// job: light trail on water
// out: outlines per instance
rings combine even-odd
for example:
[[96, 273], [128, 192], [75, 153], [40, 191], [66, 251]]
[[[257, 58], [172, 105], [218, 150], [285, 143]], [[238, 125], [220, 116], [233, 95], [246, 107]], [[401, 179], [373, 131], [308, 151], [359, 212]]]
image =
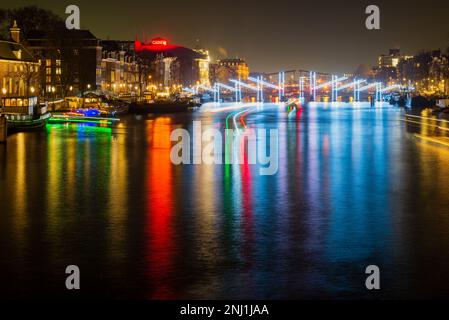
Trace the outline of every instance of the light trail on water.
[[251, 104], [239, 104], [237, 105], [229, 106], [217, 108], [212, 108], [204, 110], [203, 111], [203, 112], [216, 113], [229, 111], [236, 110], [240, 110], [244, 108], [247, 108], [251, 106]]

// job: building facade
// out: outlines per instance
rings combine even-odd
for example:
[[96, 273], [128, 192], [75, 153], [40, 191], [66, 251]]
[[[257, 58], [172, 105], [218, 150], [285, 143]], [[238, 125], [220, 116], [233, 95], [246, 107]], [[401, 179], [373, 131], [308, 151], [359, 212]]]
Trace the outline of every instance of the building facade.
[[130, 47], [128, 42], [112, 41], [102, 41], [101, 44], [102, 50], [102, 54], [100, 76], [100, 87], [103, 92], [115, 95], [132, 96], [139, 95], [141, 91], [145, 89], [147, 77], [142, 76], [142, 67], [139, 60]]
[[176, 57], [165, 57], [162, 55], [157, 55], [155, 59], [151, 63], [151, 70], [152, 78], [154, 82], [159, 88], [159, 90], [167, 90], [178, 85], [182, 83], [182, 70], [181, 61]]
[[211, 82], [210, 75], [210, 59], [209, 52], [208, 50], [200, 49], [195, 49], [195, 51], [202, 55], [202, 58], [199, 58], [195, 59], [194, 68], [195, 68], [194, 73], [198, 74], [198, 82], [203, 85], [206, 86], [210, 86]]
[[444, 54], [439, 50], [421, 52], [407, 59], [404, 59], [399, 63], [398, 68], [400, 82], [405, 85], [413, 86], [416, 90], [418, 92], [425, 95], [449, 95], [449, 65], [448, 56]]
[[[21, 43], [20, 34], [20, 30], [15, 21], [13, 27], [10, 29], [11, 33], [11, 41], [0, 41], [0, 77], [1, 95], [4, 97], [12, 97], [20, 99], [35, 96], [39, 90], [40, 86], [39, 76], [40, 72], [40, 65], [29, 50]], [[16, 104], [21, 102], [15, 101]]]
[[69, 95], [74, 95], [99, 88], [101, 85], [101, 64], [102, 52], [99, 40], [89, 30], [75, 30], [61, 29], [50, 33], [37, 31], [31, 33], [29, 39], [27, 39], [27, 45], [31, 52], [39, 59], [41, 66], [41, 80], [42, 86], [41, 95], [52, 98], [63, 97]]
[[138, 56], [150, 66], [153, 85], [158, 87], [193, 86], [200, 83], [207, 85], [210, 83], [209, 76], [209, 56], [207, 51], [203, 50], [196, 50], [169, 43], [165, 38], [155, 38], [147, 43], [143, 43], [137, 40], [135, 42], [135, 51]]
[[248, 76], [249, 76], [250, 72], [248, 65], [243, 59], [235, 58], [237, 59], [225, 59], [219, 60], [217, 65], [215, 69], [215, 75], [213, 76], [217, 81], [225, 83], [229, 81], [229, 79], [234, 79], [247, 80]]
[[410, 58], [401, 54], [400, 49], [390, 49], [388, 54], [383, 54], [378, 57], [378, 61], [377, 66], [373, 68], [373, 72], [375, 80], [381, 82], [388, 84], [395, 83], [400, 80], [400, 74], [399, 65], [404, 61]]

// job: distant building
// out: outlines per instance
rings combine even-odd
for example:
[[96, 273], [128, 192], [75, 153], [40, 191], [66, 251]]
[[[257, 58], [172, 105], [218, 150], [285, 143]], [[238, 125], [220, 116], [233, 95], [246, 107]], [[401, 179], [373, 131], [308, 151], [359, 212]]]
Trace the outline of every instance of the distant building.
[[167, 87], [172, 86], [191, 86], [200, 83], [205, 85], [209, 85], [209, 56], [207, 51], [201, 50], [196, 50], [169, 43], [165, 38], [154, 38], [148, 43], [143, 43], [137, 40], [135, 42], [135, 52], [145, 61], [151, 66], [151, 74], [155, 85]]
[[406, 56], [401, 54], [400, 49], [390, 49], [388, 54], [383, 54], [378, 57], [378, 61], [377, 65], [373, 70], [375, 80], [388, 84], [389, 83], [395, 83], [401, 80], [400, 73], [400, 65], [405, 61], [411, 58], [410, 56]]
[[242, 59], [237, 58], [235, 59], [223, 59], [218, 61], [218, 65], [216, 68], [214, 77], [217, 81], [226, 83], [230, 79], [234, 79], [247, 80], [250, 73], [249, 68], [246, 62]]
[[144, 70], [145, 66], [142, 66], [140, 61], [134, 52], [133, 42], [104, 40], [101, 43], [102, 50], [100, 87], [103, 92], [121, 95], [138, 95], [142, 91], [144, 91], [147, 83], [149, 73]]
[[44, 32], [38, 31], [32, 32], [27, 40], [29, 48], [35, 56], [39, 58], [42, 69], [41, 80], [43, 89], [41, 93], [43, 96], [57, 97], [76, 94], [82, 92], [96, 89], [101, 86], [101, 67], [102, 51], [99, 40], [89, 30], [69, 30], [64, 28], [53, 32]]
[[384, 68], [397, 67], [397, 66], [402, 58], [401, 54], [400, 53], [400, 49], [390, 49], [388, 55], [384, 54], [380, 55], [378, 58], [378, 67], [380, 68]]
[[[15, 97], [25, 98], [36, 95], [40, 87], [39, 76], [39, 64], [30, 51], [21, 43], [20, 34], [20, 30], [15, 21], [13, 26], [10, 30], [11, 34], [11, 41], [0, 41], [0, 73], [1, 95], [4, 97]], [[15, 100], [13, 103], [22, 103]]]
[[437, 51], [432, 57], [432, 61], [430, 62], [429, 71], [430, 84], [429, 85], [429, 91], [432, 91], [436, 93], [447, 95], [449, 94], [449, 57], [446, 55], [442, 55], [441, 51]]
[[210, 60], [209, 53], [207, 50], [201, 49], [195, 49], [195, 51], [203, 55], [203, 57], [201, 58], [197, 58], [195, 61], [197, 62], [193, 65], [196, 70], [194, 72], [199, 75], [198, 76], [198, 82], [203, 85], [208, 86], [210, 86], [211, 83], [210, 78]]
[[400, 49], [390, 49], [388, 54], [383, 54], [378, 57], [378, 61], [377, 66], [373, 69], [375, 76], [375, 80], [386, 83], [398, 80], [398, 70], [397, 66], [401, 60]]
[[400, 77], [400, 81], [404, 84], [412, 85], [422, 94], [426, 94], [430, 95], [435, 94], [449, 94], [449, 66], [448, 57], [439, 50], [433, 50], [419, 53], [407, 59], [404, 59], [398, 66]]
[[183, 82], [182, 75], [182, 70], [181, 61], [176, 57], [165, 57], [162, 55], [157, 55], [155, 59], [151, 63], [153, 78], [155, 83], [162, 89], [168, 88], [179, 85]]
[[214, 62], [211, 62], [209, 65], [209, 76], [210, 84], [212, 85], [217, 82], [218, 82], [218, 70], [219, 66], [218, 63]]
[[[284, 71], [284, 77], [285, 85], [288, 86], [297, 87], [301, 77], [305, 79], [308, 79], [310, 75], [310, 71], [302, 70], [286, 70], [288, 71]], [[276, 73], [271, 73], [261, 74], [265, 80], [266, 81], [275, 85], [279, 85], [279, 72], [274, 72]]]

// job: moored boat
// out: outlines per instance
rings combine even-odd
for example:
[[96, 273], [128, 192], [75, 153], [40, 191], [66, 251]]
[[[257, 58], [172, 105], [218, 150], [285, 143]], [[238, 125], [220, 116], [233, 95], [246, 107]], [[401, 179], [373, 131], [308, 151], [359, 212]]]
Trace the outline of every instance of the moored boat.
[[15, 131], [23, 131], [34, 130], [42, 128], [50, 117], [50, 114], [47, 110], [47, 103], [39, 104], [39, 100], [38, 97], [15, 97], [10, 96], [1, 98], [2, 114], [6, 118], [8, 130]]
[[99, 94], [95, 92], [86, 92], [82, 100], [82, 109], [96, 109], [100, 111], [102, 116], [110, 117], [110, 116], [114, 117], [128, 112], [129, 103], [124, 100], [109, 97], [103, 94]]
[[152, 102], [136, 103], [132, 103], [129, 107], [129, 113], [163, 113], [184, 112], [189, 111], [200, 106], [200, 104], [190, 99], [172, 99], [174, 100], [166, 99], [157, 100]]
[[119, 121], [119, 119], [115, 118], [108, 117], [90, 116], [85, 116], [81, 114], [77, 113], [67, 112], [69, 113], [54, 114], [49, 118], [48, 122], [51, 123], [87, 123], [110, 126]]

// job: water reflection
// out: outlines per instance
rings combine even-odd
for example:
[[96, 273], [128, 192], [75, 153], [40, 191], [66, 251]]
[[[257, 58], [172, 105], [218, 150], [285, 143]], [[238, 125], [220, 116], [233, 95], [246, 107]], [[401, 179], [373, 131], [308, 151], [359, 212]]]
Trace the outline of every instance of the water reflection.
[[148, 238], [148, 247], [147, 251], [148, 257], [148, 268], [147, 273], [151, 284], [154, 289], [148, 298], [162, 299], [174, 298], [174, 285], [173, 264], [174, 254], [177, 253], [174, 247], [173, 230], [173, 194], [172, 189], [173, 185], [171, 164], [170, 159], [170, 118], [161, 117], [155, 120], [149, 120], [147, 124], [147, 136], [149, 140], [147, 148], [148, 166], [146, 179], [147, 181], [147, 187], [144, 194], [147, 201], [147, 223], [148, 229], [146, 233]]
[[[239, 106], [211, 112], [142, 117], [126, 116], [116, 128], [73, 125], [50, 125], [45, 132], [16, 134], [10, 137], [7, 146], [0, 146], [0, 245], [0, 271], [3, 294], [11, 297], [39, 295], [64, 296], [65, 265], [79, 264], [83, 275], [83, 296], [93, 297], [172, 298], [258, 298], [394, 297], [446, 296], [449, 264], [448, 193], [449, 183], [448, 148], [416, 139], [415, 133], [435, 137], [432, 119], [416, 124], [404, 122], [404, 111], [385, 106], [347, 105], [313, 104], [292, 112], [278, 105]], [[245, 143], [223, 145], [224, 158], [244, 154], [243, 164], [208, 165], [204, 164], [174, 166], [170, 161], [170, 132], [177, 127], [191, 131], [193, 119], [224, 131], [229, 114], [255, 107], [235, 119], [241, 131], [259, 128], [279, 130], [279, 171], [273, 176], [260, 176], [259, 165], [249, 164]], [[382, 270], [382, 293], [364, 291], [365, 266], [376, 263]]]

